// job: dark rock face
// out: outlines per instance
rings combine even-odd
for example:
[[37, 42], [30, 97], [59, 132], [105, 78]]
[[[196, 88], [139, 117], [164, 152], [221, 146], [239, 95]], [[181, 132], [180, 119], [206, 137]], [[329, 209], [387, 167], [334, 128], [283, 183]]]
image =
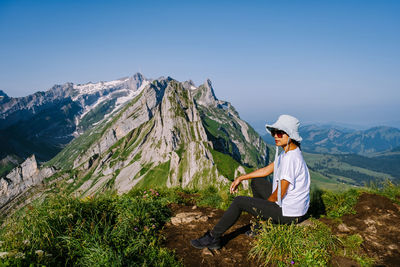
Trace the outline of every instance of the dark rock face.
[[[76, 126], [74, 122], [75, 115], [82, 111], [81, 106], [74, 102], [70, 98], [58, 100], [48, 104], [46, 109], [43, 109], [32, 116], [26, 111], [19, 111], [17, 116], [23, 117], [15, 123], [5, 128], [0, 129], [0, 138], [5, 141], [0, 143], [0, 158], [4, 158], [8, 155], [14, 154], [22, 158], [26, 158], [34, 152], [35, 152], [39, 161], [45, 161], [53, 157], [67, 144], [73, 139], [72, 133], [76, 130]], [[23, 115], [25, 112], [27, 119], [24, 119]]]

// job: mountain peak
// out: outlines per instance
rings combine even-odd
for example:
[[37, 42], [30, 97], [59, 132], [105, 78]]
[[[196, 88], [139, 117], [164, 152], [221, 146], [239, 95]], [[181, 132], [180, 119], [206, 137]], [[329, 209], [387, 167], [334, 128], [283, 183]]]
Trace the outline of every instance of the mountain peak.
[[193, 90], [197, 89], [197, 88], [192, 80], [187, 80], [189, 81], [186, 81], [182, 83], [183, 87], [187, 90]]
[[8, 97], [8, 96], [4, 91], [0, 90], [0, 97]]
[[0, 90], [0, 102], [8, 101], [6, 100], [9, 99], [8, 95], [4, 92], [5, 91]]
[[194, 91], [194, 97], [197, 103], [204, 106], [216, 106], [218, 100], [215, 95], [211, 80], [207, 79], [204, 83], [195, 90]]
[[131, 77], [135, 80], [140, 81], [141, 81], [141, 82], [146, 79], [143, 74], [142, 74], [139, 72], [136, 73]]

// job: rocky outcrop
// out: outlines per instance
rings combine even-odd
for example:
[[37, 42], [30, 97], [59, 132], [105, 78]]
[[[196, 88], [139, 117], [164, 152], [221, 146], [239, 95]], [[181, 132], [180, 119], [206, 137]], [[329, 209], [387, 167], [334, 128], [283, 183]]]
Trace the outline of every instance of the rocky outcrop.
[[218, 101], [215, 95], [214, 90], [212, 86], [212, 83], [208, 78], [207, 81], [202, 85], [197, 88], [198, 89], [193, 90], [194, 96], [196, 103], [203, 106], [210, 107], [210, 106], [214, 107], [216, 106]]
[[0, 178], [0, 208], [19, 195], [25, 192], [30, 188], [42, 182], [44, 178], [50, 177], [56, 171], [52, 168], [47, 168], [39, 169], [34, 154], [21, 164], [12, 170], [6, 177]]
[[259, 167], [268, 164], [268, 149], [265, 142], [260, 137], [246, 122], [241, 119], [238, 113], [232, 105], [228, 102], [216, 99], [211, 83], [208, 81], [194, 91], [194, 97], [203, 121], [208, 138], [212, 142], [215, 149], [231, 156], [240, 163], [249, 167]]

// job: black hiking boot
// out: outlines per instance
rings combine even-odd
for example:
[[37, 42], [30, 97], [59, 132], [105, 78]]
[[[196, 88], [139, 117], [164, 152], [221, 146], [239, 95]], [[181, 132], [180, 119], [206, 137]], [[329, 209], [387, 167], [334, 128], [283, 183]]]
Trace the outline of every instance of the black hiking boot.
[[208, 248], [213, 250], [222, 248], [221, 247], [221, 242], [220, 238], [216, 238], [211, 235], [210, 231], [207, 231], [203, 236], [197, 239], [191, 240], [190, 242], [192, 246], [198, 249]]

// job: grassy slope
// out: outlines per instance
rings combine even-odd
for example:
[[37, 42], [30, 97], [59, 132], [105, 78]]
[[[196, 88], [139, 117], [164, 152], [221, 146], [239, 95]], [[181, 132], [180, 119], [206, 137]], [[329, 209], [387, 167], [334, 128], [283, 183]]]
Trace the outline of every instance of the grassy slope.
[[374, 171], [366, 168], [355, 166], [343, 161], [340, 156], [324, 154], [303, 153], [305, 159], [310, 169], [321, 174], [321, 175], [334, 181], [340, 183], [362, 186], [371, 182], [382, 181], [388, 179], [394, 180], [395, 178], [388, 174], [381, 172]]

